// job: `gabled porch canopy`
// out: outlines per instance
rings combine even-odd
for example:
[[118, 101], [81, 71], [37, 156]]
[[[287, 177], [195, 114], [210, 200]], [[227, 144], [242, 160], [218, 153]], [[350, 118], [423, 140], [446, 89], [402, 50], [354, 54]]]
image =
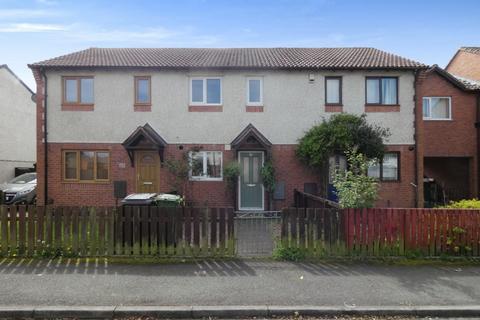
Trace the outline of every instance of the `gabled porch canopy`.
[[257, 129], [250, 123], [231, 143], [232, 149], [237, 150], [264, 150], [268, 154], [270, 154], [272, 143]]
[[164, 158], [164, 150], [167, 144], [165, 140], [147, 123], [143, 126], [139, 126], [122, 144], [122, 145], [126, 150], [129, 156], [131, 162], [131, 166], [134, 167], [134, 152], [137, 150], [158, 150], [161, 162], [163, 162]]

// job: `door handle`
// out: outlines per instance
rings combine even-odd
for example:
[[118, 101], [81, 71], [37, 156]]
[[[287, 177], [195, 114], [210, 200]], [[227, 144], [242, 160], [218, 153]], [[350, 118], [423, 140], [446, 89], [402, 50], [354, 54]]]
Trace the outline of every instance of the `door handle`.
[[255, 184], [247, 184], [248, 187], [254, 187], [257, 185]]
[[143, 182], [144, 185], [151, 185], [154, 183], [150, 182]]

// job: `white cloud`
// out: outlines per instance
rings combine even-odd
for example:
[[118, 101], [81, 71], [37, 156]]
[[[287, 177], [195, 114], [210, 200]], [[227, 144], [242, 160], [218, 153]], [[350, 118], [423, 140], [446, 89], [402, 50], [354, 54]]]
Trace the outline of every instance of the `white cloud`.
[[52, 24], [30, 23], [10, 23], [12, 24], [0, 25], [0, 33], [21, 33], [44, 32], [48, 32], [63, 31], [67, 30], [67, 26]]
[[50, 10], [46, 10], [26, 9], [0, 9], [0, 18], [5, 19], [20, 19], [33, 18], [53, 16], [57, 15], [58, 13], [54, 11]]

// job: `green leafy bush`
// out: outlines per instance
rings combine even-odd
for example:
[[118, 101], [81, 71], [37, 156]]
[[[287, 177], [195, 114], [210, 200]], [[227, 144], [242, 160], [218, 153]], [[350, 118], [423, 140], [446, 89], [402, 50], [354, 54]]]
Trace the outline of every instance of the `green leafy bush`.
[[368, 158], [382, 158], [385, 151], [385, 146], [383, 141], [390, 136], [389, 130], [376, 125], [368, 123], [365, 115], [360, 116], [344, 113], [334, 115], [328, 120], [324, 119], [321, 123], [314, 126], [299, 140], [299, 144], [296, 151], [297, 156], [307, 164], [312, 167], [318, 168], [322, 169], [329, 157], [337, 152], [343, 152], [352, 148], [356, 148], [358, 152], [363, 154]]
[[280, 245], [274, 250], [273, 255], [274, 259], [278, 260], [295, 261], [300, 261], [305, 259], [306, 255], [305, 250], [299, 249], [301, 248], [289, 247], [284, 247]]
[[267, 192], [272, 193], [274, 192], [275, 188], [275, 168], [274, 168], [272, 160], [267, 160], [264, 164], [260, 171], [260, 173], [262, 180], [264, 186]]
[[480, 209], [480, 200], [479, 200], [475, 198], [473, 199], [465, 199], [457, 201], [452, 201], [447, 205], [438, 207], [440, 208], [444, 208], [463, 209]]
[[378, 196], [378, 184], [375, 179], [367, 175], [368, 165], [368, 161], [364, 155], [354, 150], [346, 152], [348, 165], [348, 170], [335, 173], [333, 185], [336, 189], [339, 201], [339, 205], [343, 208], [366, 208], [373, 207]]
[[234, 190], [238, 181], [238, 178], [240, 174], [240, 166], [238, 162], [234, 161], [232, 161], [225, 165], [223, 171], [223, 175], [227, 183], [228, 187]]

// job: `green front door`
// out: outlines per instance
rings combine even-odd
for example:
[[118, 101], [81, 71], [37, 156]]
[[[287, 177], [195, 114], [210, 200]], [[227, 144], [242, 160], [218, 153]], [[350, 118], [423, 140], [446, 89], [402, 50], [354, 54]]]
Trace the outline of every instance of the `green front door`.
[[263, 164], [263, 152], [254, 151], [250, 152], [242, 152], [239, 153], [241, 171], [240, 180], [240, 198], [239, 196], [240, 201], [239, 210], [264, 210], [264, 194], [263, 187], [260, 175], [260, 170]]

